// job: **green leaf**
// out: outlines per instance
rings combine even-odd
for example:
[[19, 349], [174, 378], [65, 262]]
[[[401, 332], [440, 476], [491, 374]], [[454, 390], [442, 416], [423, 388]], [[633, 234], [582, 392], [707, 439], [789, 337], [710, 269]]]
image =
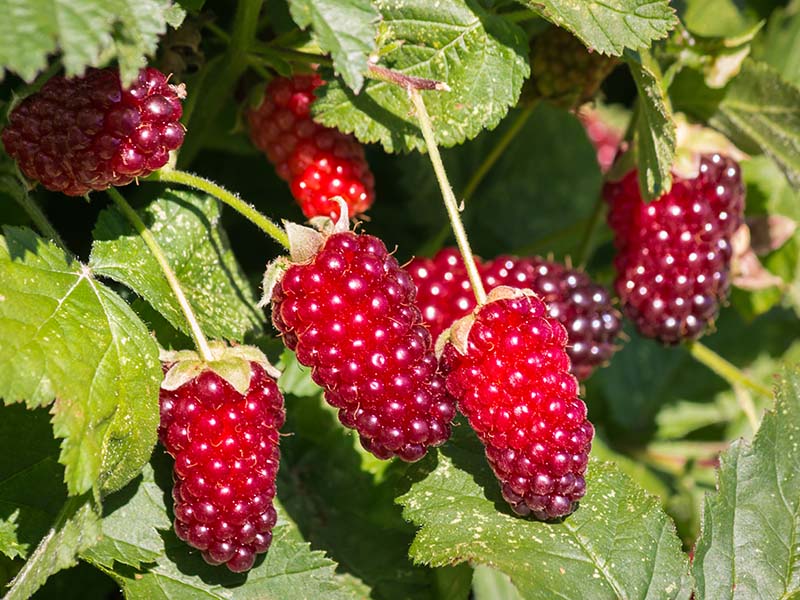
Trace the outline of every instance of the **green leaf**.
[[[298, 525], [304, 537], [316, 548], [324, 548], [339, 565], [339, 569], [370, 588], [374, 597], [390, 600], [437, 598], [434, 589], [441, 586], [440, 600], [446, 597], [458, 598], [462, 578], [450, 569], [434, 570], [411, 564], [407, 551], [414, 534], [413, 527], [403, 520], [399, 507], [394, 504], [396, 471], [392, 466], [387, 467], [386, 479], [380, 483], [365, 469], [369, 466], [355, 446], [360, 446], [356, 435], [340, 426], [333, 411], [321, 400], [319, 390], [316, 397], [287, 398], [287, 422], [283, 430], [293, 434], [282, 439], [281, 448], [283, 462], [278, 483], [282, 504]], [[380, 535], [364, 535], [367, 530], [380, 531]]]
[[[82, 558], [111, 570], [115, 561], [136, 568], [141, 568], [142, 563], [155, 562], [163, 551], [163, 541], [158, 531], [169, 530], [172, 525], [164, 509], [163, 492], [155, 482], [152, 468], [148, 463], [140, 475], [123, 490], [109, 497], [104, 503], [102, 520], [100, 524], [102, 537], [98, 543], [83, 553]], [[132, 525], [139, 522], [140, 526]]]
[[659, 507], [656, 499], [647, 495], [610, 463], [590, 462], [587, 484], [588, 492], [577, 512], [560, 523], [550, 524], [514, 517], [502, 499], [497, 482], [486, 461], [482, 447], [466, 426], [456, 427], [453, 439], [434, 456], [430, 456], [409, 469], [410, 491], [397, 499], [404, 507], [404, 516], [421, 527], [409, 552], [415, 560], [436, 566], [464, 561], [491, 566], [509, 575], [523, 597], [528, 599], [575, 598], [688, 598], [690, 591], [688, 566], [672, 523]]
[[54, 434], [63, 439], [60, 460], [66, 467], [65, 479], [71, 494], [82, 493], [94, 487], [108, 492], [117, 489], [135, 477], [147, 461], [155, 443], [158, 420], [158, 389], [161, 377], [156, 345], [141, 322], [121, 298], [95, 280], [89, 268], [67, 257], [64, 252], [25, 229], [5, 228], [5, 236], [0, 243], [0, 287], [3, 297], [0, 307], [0, 395], [8, 402], [24, 401], [31, 408], [48, 404], [55, 398], [53, 424]]
[[5, 541], [0, 542], [0, 550], [10, 556], [8, 549], [24, 557], [36, 546], [54, 521], [67, 497], [66, 488], [62, 482], [64, 470], [58, 463], [58, 442], [53, 438], [47, 409], [26, 410], [24, 406], [18, 405], [0, 406], [0, 522], [12, 523], [15, 540], [20, 546], [4, 546]]
[[292, 16], [298, 26], [304, 29], [310, 25], [313, 29], [314, 37], [321, 49], [332, 56], [335, 70], [354, 92], [359, 92], [364, 82], [364, 74], [367, 68], [369, 54], [375, 50], [376, 44], [377, 25], [380, 15], [369, 0], [290, 0], [290, 8]]
[[474, 569], [473, 584], [473, 589], [475, 600], [524, 600], [508, 576], [501, 572], [485, 565], [479, 565]]
[[667, 0], [585, 0], [578, 2], [571, 0], [519, 0], [525, 5], [560, 27], [567, 29], [581, 39], [587, 47], [601, 53], [620, 56], [625, 48], [636, 49], [649, 47], [654, 40], [664, 38], [677, 22], [674, 12]]
[[[495, 127], [518, 98], [524, 78], [529, 74], [527, 41], [522, 29], [501, 17], [489, 14], [475, 2], [464, 0], [411, 0], [399, 3], [388, 0], [379, 0], [375, 3], [381, 14], [380, 37], [387, 51], [382, 58], [383, 65], [400, 73], [446, 82], [452, 91], [426, 92], [423, 96], [434, 125], [438, 143], [444, 146], [452, 146], [473, 138], [483, 129]], [[319, 97], [312, 107], [315, 120], [346, 132], [352, 132], [363, 142], [380, 142], [389, 153], [425, 148], [418, 125], [411, 113], [412, 107], [406, 89], [383, 81], [368, 81], [358, 96], [334, 80], [316, 92]]]
[[0, 518], [0, 551], [9, 558], [24, 557], [27, 550], [27, 545], [20, 543], [17, 534], [19, 512], [18, 508], [6, 519]]
[[731, 598], [793, 598], [800, 594], [800, 574], [797, 570], [800, 558], [800, 444], [800, 372], [795, 368], [786, 370], [781, 374], [775, 409], [766, 415], [752, 445], [742, 440], [736, 442], [722, 455], [718, 478], [718, 492], [706, 496], [702, 532], [696, 548], [693, 569], [697, 584], [697, 600]]
[[[231, 250], [226, 234], [221, 225], [219, 203], [208, 196], [186, 191], [166, 190], [143, 211], [142, 217], [164, 251], [194, 310], [203, 331], [210, 337], [242, 341], [247, 334], [259, 332], [264, 314], [258, 309], [251, 289]], [[176, 328], [188, 334], [188, 326], [175, 297], [154, 257], [141, 238], [116, 208], [112, 207], [102, 212], [94, 231], [95, 240], [89, 264], [96, 274], [107, 276], [126, 285], [147, 301]]]
[[751, 154], [763, 152], [779, 165], [793, 186], [800, 187], [800, 89], [782, 79], [774, 69], [766, 64], [747, 59], [743, 63], [741, 72], [725, 89], [715, 90], [706, 87], [696, 71], [686, 70], [679, 74], [671, 88], [671, 95], [677, 109], [683, 110], [700, 119], [706, 120], [714, 127], [729, 137], [734, 144]]
[[684, 23], [692, 33], [709, 37], [730, 37], [741, 33], [748, 25], [745, 15], [740, 11], [733, 0], [685, 0], [686, 7], [682, 17]]
[[10, 588], [3, 600], [28, 600], [38, 588], [42, 586], [49, 577], [59, 571], [77, 565], [76, 555], [96, 543], [99, 537], [98, 517], [91, 494], [69, 498], [54, 524], [44, 537], [35, 551], [10, 584]]
[[166, 32], [167, 23], [177, 28], [183, 18], [183, 12], [169, 0], [0, 0], [0, 12], [3, 16], [0, 26], [0, 78], [8, 69], [29, 82], [47, 66], [48, 56], [60, 50], [67, 75], [81, 74], [87, 66], [102, 66], [114, 59], [118, 59], [124, 81], [129, 81], [155, 52], [160, 35]]
[[756, 58], [768, 63], [772, 66], [788, 81], [796, 85], [800, 85], [800, 5], [795, 1], [793, 5], [775, 10], [770, 17], [764, 35], [756, 49]]
[[[336, 564], [318, 551], [311, 551], [294, 524], [279, 505], [279, 520], [273, 531], [273, 542], [267, 554], [257, 560], [255, 567], [246, 574], [233, 573], [224, 568], [208, 566], [197, 552], [175, 536], [166, 517], [170, 499], [172, 461], [163, 453], [154, 454], [153, 469], [146, 469], [139, 478], [117, 493], [119, 497], [104, 515], [102, 526], [103, 533], [111, 538], [83, 555], [87, 559], [104, 565], [114, 563], [112, 575], [118, 582], [128, 600], [192, 599], [258, 599], [267, 598], [294, 599], [321, 598], [337, 600], [355, 600], [366, 596], [369, 592], [355, 581], [335, 574]], [[148, 560], [139, 570], [125, 563]]]
[[643, 199], [654, 200], [671, 189], [671, 170], [675, 154], [676, 130], [669, 103], [658, 66], [646, 52], [641, 55], [626, 51], [625, 58], [637, 87], [639, 101], [635, 140], [637, 155], [639, 185]]

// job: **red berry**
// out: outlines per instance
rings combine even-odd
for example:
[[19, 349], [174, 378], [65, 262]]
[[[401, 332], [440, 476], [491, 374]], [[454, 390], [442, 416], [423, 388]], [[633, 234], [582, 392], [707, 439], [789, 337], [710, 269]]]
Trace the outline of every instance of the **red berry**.
[[620, 181], [607, 183], [603, 194], [611, 206], [608, 221], [615, 234], [615, 243], [619, 251], [615, 261], [617, 276], [615, 284], [625, 312], [642, 334], [672, 344], [699, 337], [714, 320], [728, 291], [731, 254], [731, 237], [742, 222], [744, 205], [744, 191], [739, 166], [734, 160], [715, 154], [701, 157], [699, 175], [689, 180], [674, 174], [671, 192], [646, 205], [640, 197], [636, 171], [629, 173]]
[[587, 489], [584, 478], [594, 429], [586, 419], [586, 407], [578, 395], [578, 382], [569, 372], [569, 359], [566, 352], [567, 331], [556, 319], [549, 317], [545, 303], [532, 293], [501, 287], [490, 293], [489, 302], [475, 311], [468, 319], [475, 319], [467, 335], [463, 353], [451, 342], [446, 345], [442, 358], [448, 391], [458, 399], [458, 406], [485, 446], [487, 459], [501, 484], [503, 496], [516, 513], [543, 521], [570, 514]]
[[18, 163], [21, 171], [29, 178], [40, 182], [48, 189], [72, 196], [84, 195], [90, 191], [125, 185], [164, 166], [169, 158], [169, 152], [181, 146], [185, 134], [181, 123], [183, 89], [168, 84], [168, 78], [156, 69], [146, 67], [131, 86], [123, 89], [117, 69], [89, 69], [84, 76], [75, 78], [53, 77], [37, 92], [23, 100], [10, 114], [10, 122], [1, 135], [5, 149]]
[[354, 137], [316, 123], [311, 119], [310, 106], [314, 99], [314, 89], [324, 83], [317, 74], [276, 78], [268, 84], [262, 105], [247, 112], [250, 135], [253, 142], [275, 166], [278, 175], [289, 183], [293, 195], [307, 218], [322, 216], [338, 217], [339, 205], [329, 199], [339, 195], [346, 201], [351, 216], [365, 212], [372, 204], [374, 197], [374, 178], [365, 159], [363, 148]]
[[215, 372], [206, 370], [171, 392], [162, 388], [160, 395], [161, 415], [159, 438], [169, 453], [175, 458], [173, 491], [175, 520], [174, 525], [177, 536], [199, 550], [207, 563], [214, 565], [225, 563], [231, 571], [242, 572], [251, 568], [257, 555], [268, 550], [277, 516], [272, 504], [279, 461], [278, 432], [284, 421], [283, 399], [275, 382], [258, 363], [252, 362], [250, 386], [246, 394], [241, 394]]
[[[569, 335], [568, 353], [572, 363], [572, 372], [581, 380], [588, 378], [596, 367], [609, 361], [616, 349], [615, 342], [621, 328], [620, 314], [613, 308], [609, 294], [606, 289], [592, 282], [587, 274], [539, 257], [523, 258], [503, 256], [486, 263], [477, 262], [486, 291], [502, 285], [532, 290], [547, 303], [550, 316], [556, 318], [567, 328]], [[475, 301], [460, 254], [456, 248], [444, 248], [432, 259], [416, 258], [407, 267], [418, 289], [417, 303], [435, 339], [456, 320], [468, 314], [475, 306]]]
[[422, 458], [428, 447], [441, 445], [450, 435], [450, 424], [455, 412], [454, 401], [446, 394], [433, 351], [431, 338], [414, 303], [415, 287], [410, 277], [389, 254], [381, 240], [369, 235], [342, 232], [331, 235], [309, 263], [291, 265], [273, 291], [273, 322], [289, 348], [295, 351], [299, 362], [312, 368], [312, 379], [324, 389], [327, 401], [339, 410], [339, 419], [347, 427], [357, 429], [364, 448], [383, 459], [396, 455], [409, 462]]

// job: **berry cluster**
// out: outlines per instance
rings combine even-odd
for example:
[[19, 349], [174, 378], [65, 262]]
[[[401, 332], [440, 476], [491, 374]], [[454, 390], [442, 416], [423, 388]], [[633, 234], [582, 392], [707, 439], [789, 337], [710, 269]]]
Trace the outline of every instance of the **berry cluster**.
[[381, 241], [370, 235], [341, 232], [332, 234], [309, 263], [291, 265], [273, 291], [273, 323], [282, 334], [285, 344], [296, 353], [299, 362], [312, 368], [312, 379], [324, 389], [327, 401], [339, 410], [339, 419], [346, 427], [357, 429], [363, 446], [380, 459], [396, 455], [409, 462], [421, 459], [428, 447], [441, 445], [450, 435], [450, 424], [455, 412], [454, 401], [446, 394], [433, 351], [431, 337], [414, 303], [415, 287], [410, 277], [389, 254]]
[[257, 555], [268, 550], [277, 516], [272, 504], [275, 493], [275, 482], [279, 464], [278, 432], [284, 421], [283, 399], [275, 382], [258, 363], [252, 362], [250, 386], [246, 394], [241, 394], [215, 372], [207, 370], [172, 391], [162, 389], [160, 395], [161, 418], [159, 436], [163, 445], [175, 459], [173, 496], [175, 517], [174, 526], [177, 536], [199, 550], [207, 563], [214, 565], [225, 564], [231, 571], [242, 572], [251, 568]]
[[610, 207], [608, 221], [615, 234], [617, 278], [615, 284], [625, 312], [643, 335], [671, 344], [699, 337], [717, 315], [720, 303], [727, 296], [731, 255], [731, 237], [741, 223], [744, 206], [744, 189], [738, 164], [732, 159], [715, 154], [701, 157], [697, 176], [689, 179], [674, 175], [671, 191], [647, 205], [640, 196], [636, 171], [630, 172], [619, 181], [606, 183], [603, 194]]
[[[548, 304], [550, 316], [561, 322], [568, 329], [569, 343], [567, 351], [571, 359], [573, 374], [582, 380], [588, 378], [596, 367], [607, 362], [615, 352], [615, 341], [621, 327], [620, 314], [613, 308], [610, 296], [606, 289], [592, 282], [587, 274], [539, 257], [523, 258], [502, 256], [486, 263], [478, 262], [479, 271], [487, 291], [502, 285], [532, 290]], [[437, 337], [456, 320], [468, 314], [476, 305], [463, 262], [456, 248], [445, 248], [432, 259], [416, 258], [409, 264], [408, 269], [418, 289], [417, 302], [433, 336]]]
[[446, 383], [448, 391], [458, 399], [458, 406], [485, 446], [486, 456], [502, 487], [503, 496], [517, 514], [543, 520], [557, 518], [571, 513], [587, 488], [584, 477], [594, 429], [586, 419], [586, 407], [578, 396], [578, 382], [569, 372], [570, 362], [566, 352], [567, 331], [556, 319], [549, 317], [545, 303], [531, 293], [502, 287], [490, 292], [490, 301], [465, 319], [473, 320], [461, 351], [452, 341], [446, 345], [442, 357], [442, 370], [447, 374]]
[[10, 114], [10, 122], [1, 135], [7, 153], [15, 159], [26, 177], [40, 182], [48, 189], [72, 196], [84, 195], [90, 191], [125, 185], [162, 167], [168, 162], [170, 151], [179, 148], [184, 138], [184, 130], [179, 121], [182, 114], [183, 89], [169, 84], [167, 77], [156, 69], [146, 68], [140, 72], [136, 81], [130, 87], [122, 88], [118, 71], [111, 69], [89, 69], [84, 76], [75, 78], [53, 77], [36, 93], [23, 100]]
[[603, 81], [617, 64], [617, 59], [587, 50], [580, 40], [564, 29], [553, 26], [548, 28], [534, 38], [530, 53], [531, 75], [522, 93], [530, 99], [545, 99], [567, 109], [574, 108], [592, 99]]
[[338, 195], [346, 201], [351, 216], [362, 213], [370, 207], [374, 198], [374, 178], [365, 159], [363, 147], [354, 137], [315, 123], [310, 117], [310, 106], [314, 99], [314, 90], [324, 82], [315, 74], [273, 79], [268, 85], [261, 105], [247, 112], [250, 136], [253, 142], [275, 166], [279, 176], [290, 183], [291, 191], [306, 217], [329, 216], [336, 219], [340, 208], [331, 198]]

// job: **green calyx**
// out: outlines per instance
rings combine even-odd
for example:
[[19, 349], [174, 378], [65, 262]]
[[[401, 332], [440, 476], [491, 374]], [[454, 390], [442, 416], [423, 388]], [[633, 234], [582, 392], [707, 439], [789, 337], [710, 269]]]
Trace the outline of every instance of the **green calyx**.
[[192, 380], [205, 371], [212, 371], [230, 384], [238, 392], [244, 395], [249, 388], [251, 377], [251, 361], [260, 364], [270, 376], [277, 379], [281, 374], [268, 360], [265, 354], [259, 349], [253, 346], [242, 345], [230, 346], [221, 341], [210, 341], [209, 345], [213, 359], [206, 361], [194, 350], [169, 351], [161, 349], [159, 358], [163, 363], [171, 365], [166, 373], [161, 385], [162, 389], [172, 391]]

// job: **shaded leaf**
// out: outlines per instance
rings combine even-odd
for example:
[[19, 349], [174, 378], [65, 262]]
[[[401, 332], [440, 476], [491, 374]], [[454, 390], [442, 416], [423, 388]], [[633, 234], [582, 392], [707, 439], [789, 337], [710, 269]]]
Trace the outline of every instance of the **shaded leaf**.
[[[404, 74], [446, 82], [452, 90], [448, 92], [426, 92], [423, 96], [432, 119], [438, 142], [444, 146], [452, 146], [475, 137], [482, 129], [495, 127], [518, 98], [523, 80], [529, 74], [527, 41], [521, 28], [500, 17], [490, 14], [472, 0], [444, 0], [434, 3], [427, 0], [411, 0], [399, 3], [388, 0], [378, 0], [375, 4], [382, 16], [380, 31], [384, 47], [392, 48], [383, 55], [381, 61], [384, 66]], [[380, 142], [388, 153], [425, 148], [422, 135], [412, 114], [412, 106], [406, 90], [399, 86], [382, 81], [368, 81], [359, 95], [333, 81], [316, 92], [319, 97], [312, 107], [314, 118], [323, 124], [354, 133], [361, 142]]]
[[69, 499], [52, 526], [29, 559], [9, 585], [10, 588], [3, 600], [27, 600], [52, 575], [63, 569], [77, 565], [77, 555], [98, 541], [99, 535], [99, 517], [90, 494]]
[[[227, 237], [220, 223], [220, 209], [217, 201], [208, 196], [185, 191], [166, 190], [144, 210], [143, 219], [163, 250], [194, 310], [203, 331], [210, 337], [242, 341], [247, 334], [259, 332], [263, 319], [250, 286], [230, 248]], [[90, 263], [94, 272], [125, 284], [146, 300], [177, 329], [188, 334], [189, 329], [182, 311], [157, 262], [141, 238], [115, 206], [101, 212], [94, 232], [95, 238]]]
[[701, 80], [701, 75], [693, 70], [686, 70], [678, 75], [671, 89], [671, 95], [676, 107], [710, 123], [714, 127], [726, 135], [745, 152], [755, 154], [763, 152], [779, 165], [793, 186], [800, 187], [800, 89], [782, 79], [774, 69], [766, 64], [747, 59], [743, 63], [741, 72], [729, 85], [720, 90], [711, 90]]
[[64, 252], [25, 229], [5, 228], [5, 237], [0, 244], [0, 288], [3, 300], [0, 304], [0, 393], [6, 402], [25, 402], [30, 408], [46, 405], [55, 399], [53, 425], [55, 435], [63, 439], [60, 460], [66, 467], [65, 478], [71, 494], [78, 494], [95, 487], [108, 491], [119, 488], [136, 476], [148, 459], [155, 443], [158, 420], [158, 388], [161, 377], [156, 345], [141, 322], [122, 299], [97, 281], [87, 267], [67, 257]]
[[[109, 509], [105, 511], [101, 527], [107, 539], [83, 556], [94, 562], [114, 565], [112, 575], [118, 582], [128, 600], [147, 600], [196, 598], [201, 599], [259, 599], [268, 598], [293, 599], [324, 598], [353, 600], [364, 597], [369, 592], [355, 581], [336, 575], [334, 562], [325, 557], [322, 552], [312, 551], [279, 505], [278, 522], [273, 531], [273, 541], [268, 553], [259, 557], [253, 569], [246, 573], [240, 574], [206, 564], [197, 552], [175, 536], [168, 515], [171, 507], [172, 461], [160, 450], [154, 456], [152, 467], [109, 500]], [[126, 563], [148, 560], [139, 570]]]

